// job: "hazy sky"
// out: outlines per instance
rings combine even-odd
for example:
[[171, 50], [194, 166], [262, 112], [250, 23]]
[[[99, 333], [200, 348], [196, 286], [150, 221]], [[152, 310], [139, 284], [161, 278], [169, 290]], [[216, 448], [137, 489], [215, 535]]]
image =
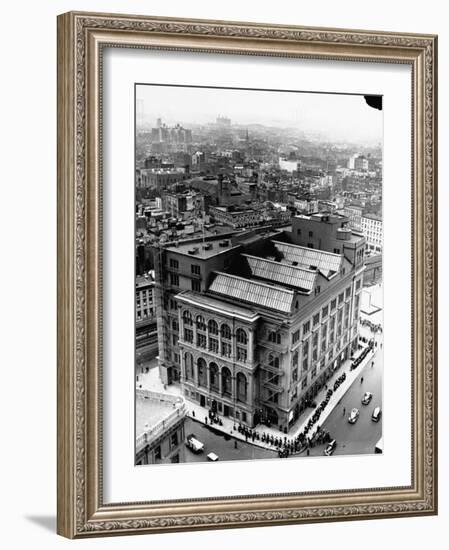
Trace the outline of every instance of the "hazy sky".
[[[140, 85], [136, 86], [136, 100], [143, 100], [145, 120], [154, 123], [159, 116], [167, 124], [182, 123], [201, 123], [214, 122], [218, 115], [230, 117], [233, 123], [242, 124], [258, 123], [266, 125], [289, 127], [295, 127], [305, 132], [319, 132], [326, 138], [338, 140], [373, 142], [377, 143], [382, 142], [383, 112], [368, 106], [363, 96], [351, 95], [245, 90]], [[140, 125], [139, 116], [136, 124]]]

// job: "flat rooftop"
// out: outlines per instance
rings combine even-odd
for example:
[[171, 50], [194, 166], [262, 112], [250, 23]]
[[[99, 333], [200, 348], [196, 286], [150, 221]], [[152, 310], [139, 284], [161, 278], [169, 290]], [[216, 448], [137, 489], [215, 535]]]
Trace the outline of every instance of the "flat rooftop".
[[[216, 240], [211, 240], [203, 242], [202, 241], [194, 242], [180, 242], [176, 245], [166, 247], [166, 250], [189, 256], [193, 259], [207, 259], [222, 253], [229, 252], [230, 250], [238, 248], [241, 245], [233, 245], [230, 238], [223, 237]], [[226, 240], [227, 244], [223, 245]]]
[[157, 425], [161, 421], [168, 417], [170, 413], [174, 410], [174, 404], [166, 401], [161, 401], [151, 398], [146, 398], [138, 396], [136, 399], [136, 434], [137, 436]]

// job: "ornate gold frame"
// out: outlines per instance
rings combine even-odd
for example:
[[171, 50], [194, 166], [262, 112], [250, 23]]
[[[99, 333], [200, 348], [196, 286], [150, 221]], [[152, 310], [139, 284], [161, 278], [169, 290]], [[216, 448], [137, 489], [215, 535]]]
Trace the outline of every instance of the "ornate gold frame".
[[[437, 289], [436, 172], [437, 36], [269, 25], [246, 23], [71, 12], [58, 17], [58, 534], [73, 538], [91, 536], [254, 526], [433, 514], [437, 513], [437, 359]], [[101, 351], [101, 158], [100, 154], [101, 50], [105, 46], [189, 50], [256, 55], [285, 56], [410, 64], [412, 68], [413, 128], [413, 291], [413, 347], [412, 424], [413, 430], [412, 459], [413, 481], [411, 487], [265, 496], [235, 497], [173, 502], [106, 504], [102, 503], [101, 387], [102, 356]]]

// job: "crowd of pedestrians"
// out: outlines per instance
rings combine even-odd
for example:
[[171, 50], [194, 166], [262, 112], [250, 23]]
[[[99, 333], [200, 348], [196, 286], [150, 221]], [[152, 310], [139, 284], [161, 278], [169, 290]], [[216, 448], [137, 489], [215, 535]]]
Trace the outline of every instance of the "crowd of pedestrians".
[[278, 436], [273, 436], [272, 434], [264, 432], [260, 433], [256, 430], [252, 429], [240, 424], [239, 424], [236, 430], [245, 437], [245, 441], [259, 441], [272, 446], [277, 449], [280, 457], [287, 457], [293, 454], [301, 453], [306, 449], [313, 447], [318, 444], [326, 443], [331, 440], [331, 436], [318, 425], [315, 431], [312, 435], [312, 430], [319, 420], [324, 410], [328, 404], [333, 394], [346, 379], [346, 373], [343, 373], [335, 382], [332, 388], [328, 389], [325, 397], [316, 408], [313, 414], [302, 431], [294, 438], [290, 438]]
[[363, 326], [368, 326], [369, 329], [374, 333], [382, 333], [383, 330], [381, 324], [376, 324], [371, 321], [367, 319], [360, 318], [360, 324]]

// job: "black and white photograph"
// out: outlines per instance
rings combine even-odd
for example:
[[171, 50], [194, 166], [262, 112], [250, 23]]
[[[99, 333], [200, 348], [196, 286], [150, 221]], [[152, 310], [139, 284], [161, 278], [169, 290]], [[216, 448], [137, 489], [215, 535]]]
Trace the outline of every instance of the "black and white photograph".
[[383, 373], [383, 301], [382, 268], [383, 226], [382, 215], [383, 121], [382, 96], [316, 92], [205, 87], [141, 83], [135, 85], [135, 465], [266, 459], [331, 460], [332, 455], [373, 455], [383, 453]]

